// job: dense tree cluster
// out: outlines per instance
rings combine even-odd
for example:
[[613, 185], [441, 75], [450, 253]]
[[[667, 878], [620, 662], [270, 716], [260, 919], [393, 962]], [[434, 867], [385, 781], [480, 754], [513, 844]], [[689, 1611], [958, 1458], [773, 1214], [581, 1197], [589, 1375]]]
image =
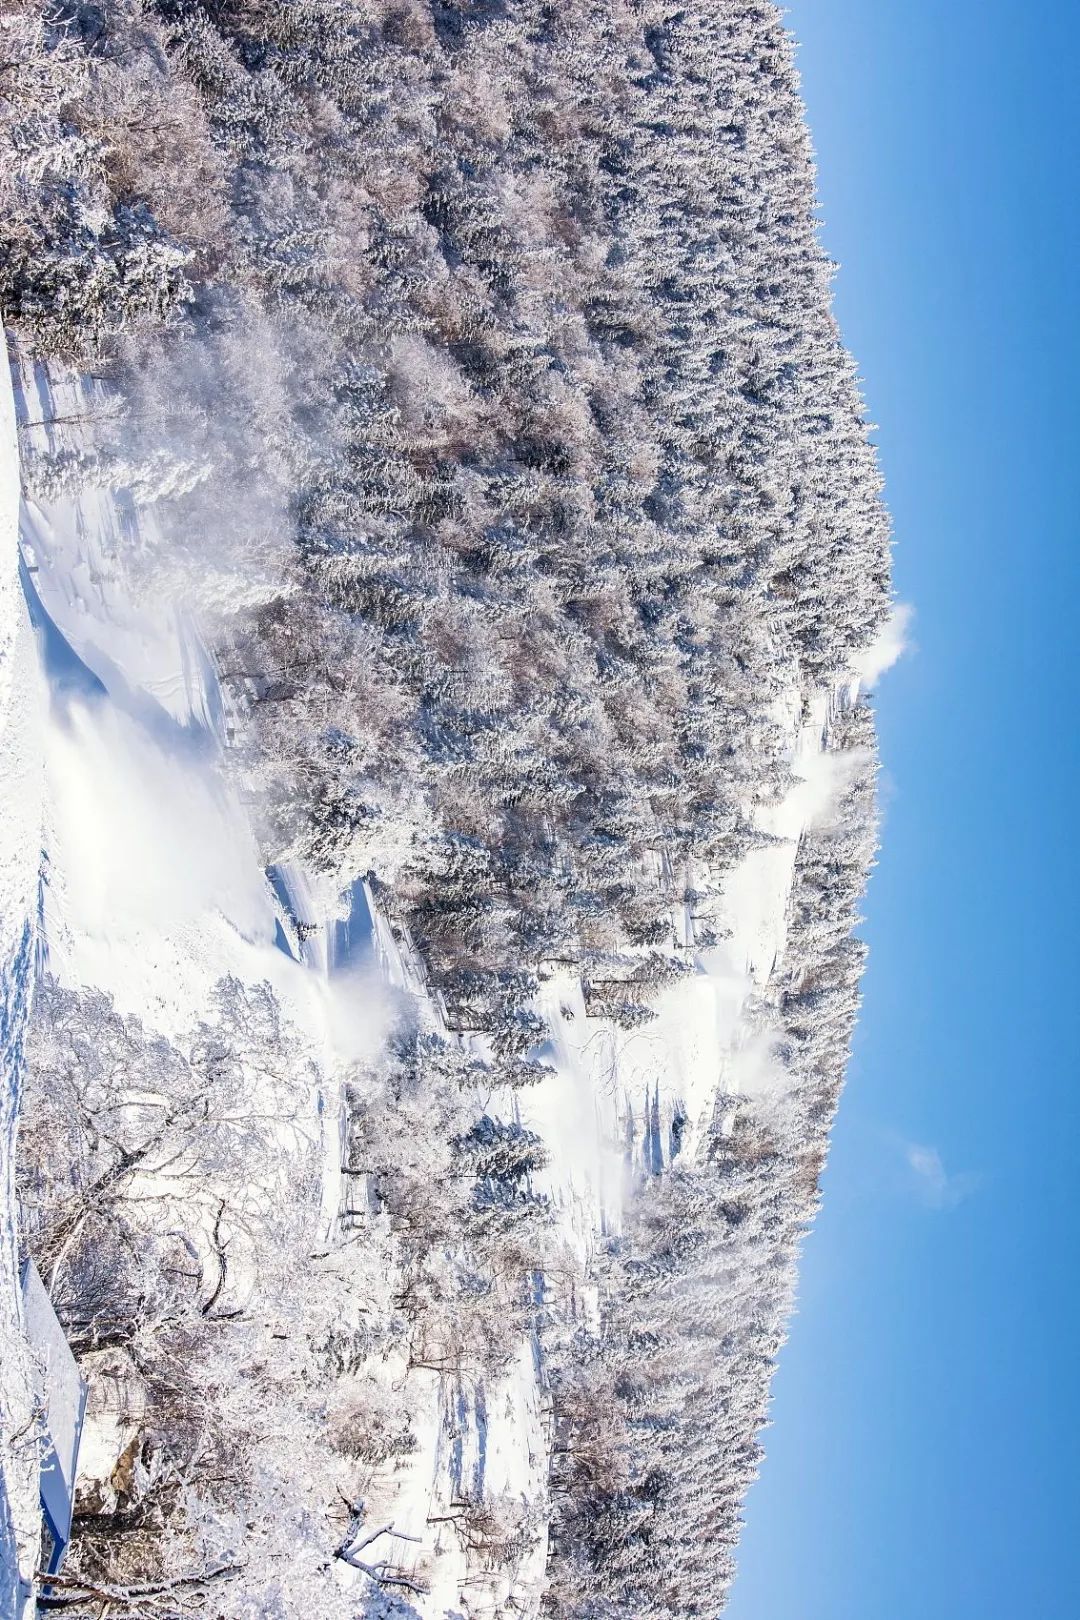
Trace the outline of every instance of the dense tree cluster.
[[[147, 440], [173, 456], [174, 531], [211, 532], [235, 551], [234, 523], [214, 525], [211, 464], [248, 498], [246, 556], [268, 546], [266, 528], [289, 526], [292, 548], [271, 547], [280, 582], [228, 625], [225, 671], [249, 711], [245, 734], [273, 851], [385, 878], [438, 987], [487, 1011], [516, 992], [505, 973], [554, 955], [610, 964], [665, 927], [688, 862], [730, 865], [749, 840], [748, 802], [775, 789], [783, 767], [771, 699], [789, 682], [826, 683], [874, 633], [887, 609], [888, 535], [853, 369], [829, 314], [829, 268], [815, 236], [810, 160], [788, 40], [771, 5], [508, 1], [504, 4], [307, 0], [301, 5], [122, 1], [50, 13], [39, 62], [63, 87], [69, 59], [78, 85], [50, 116], [58, 152], [81, 142], [103, 254], [130, 215], [122, 258], [143, 238], [183, 267], [185, 293], [148, 295], [116, 269], [107, 318], [15, 279], [5, 297], [15, 327], [59, 348], [161, 319], [167, 303], [179, 325], [151, 365], [144, 336], [123, 384]], [[27, 265], [80, 264], [83, 238], [55, 211], [21, 221]], [[66, 209], [81, 190], [48, 181]]]
[[37, 1260], [70, 1343], [86, 1372], [122, 1392], [117, 1415], [133, 1414], [114, 1470], [80, 1497], [69, 1579], [99, 1586], [178, 1581], [208, 1567], [236, 1573], [246, 1560], [238, 1511], [264, 1518], [265, 1479], [284, 1427], [300, 1433], [313, 1414], [306, 1385], [325, 1362], [326, 1310], [307, 1280], [319, 1196], [317, 1118], [305, 1080], [305, 1062], [283, 1027], [268, 988], [248, 991], [232, 980], [220, 984], [209, 1017], [177, 1043], [154, 1036], [97, 992], [69, 992], [46, 975], [38, 987], [28, 1052], [18, 1173], [21, 1238]]
[[[701, 1154], [650, 1184], [604, 1266], [602, 1329], [555, 1358], [557, 1416], [550, 1610], [562, 1620], [664, 1620], [716, 1613], [724, 1592], [805, 1226], [811, 1217], [856, 1009], [863, 952], [850, 936], [873, 847], [873, 718], [837, 696], [889, 610], [889, 533], [854, 369], [830, 314], [830, 269], [815, 232], [812, 164], [789, 39], [765, 0], [7, 0], [0, 161], [0, 300], [20, 343], [103, 367], [124, 414], [77, 464], [45, 456], [27, 474], [45, 492], [71, 479], [123, 482], [158, 520], [131, 572], [160, 592], [179, 569], [205, 611], [267, 860], [296, 859], [346, 883], [365, 875], [379, 908], [412, 946], [445, 1029], [397, 1035], [376, 1073], [353, 1077], [347, 1150], [389, 1233], [384, 1258], [413, 1366], [495, 1369], [530, 1322], [549, 1212], [530, 1189], [544, 1146], [478, 1104], [483, 1094], [540, 1078], [537, 984], [553, 960], [581, 974], [588, 1012], [632, 1032], [711, 934], [723, 876], [761, 837], [754, 812], [791, 788], [789, 706], [832, 692], [827, 747], [853, 763], [836, 817], [807, 831], [798, 852], [786, 950], [757, 1012], [787, 1083], [758, 1101], [721, 1097]], [[196, 1050], [161, 1060], [178, 1087], [175, 1125], [230, 1074]], [[94, 1137], [74, 1207], [125, 1181], [142, 1137], [105, 1146]], [[359, 1433], [376, 1451], [408, 1442], [372, 1408]], [[204, 1156], [239, 1151], [258, 1146], [194, 1134], [184, 1151]], [[121, 1045], [132, 1031], [101, 1006], [92, 1016]], [[48, 1254], [77, 1253], [56, 1226], [44, 1229]]]
[[518, 1124], [501, 1122], [480, 1111], [492, 1077], [487, 1067], [462, 1060], [460, 1049], [436, 1037], [402, 1032], [373, 1072], [356, 1075], [350, 1085], [348, 1145], [350, 1173], [363, 1176], [378, 1207], [390, 1217], [399, 1276], [395, 1304], [406, 1325], [409, 1365], [472, 1378], [490, 1375], [509, 1363], [533, 1321], [534, 1278], [554, 1246], [549, 1242], [550, 1214], [545, 1199], [533, 1192], [531, 1178], [547, 1161], [541, 1139]]
[[[351, 1072], [343, 1171], [351, 1241], [324, 1247], [320, 1226], [318, 1074], [302, 1055], [269, 989], [221, 982], [208, 1020], [174, 1043], [153, 1035], [99, 993], [67, 991], [46, 975], [36, 1001], [28, 1060], [18, 1187], [22, 1244], [36, 1256], [72, 1348], [95, 1387], [120, 1390], [126, 1442], [110, 1475], [83, 1485], [77, 1504], [67, 1606], [87, 1614], [111, 1591], [119, 1614], [141, 1616], [150, 1591], [199, 1604], [220, 1584], [223, 1615], [293, 1615], [300, 1590], [331, 1620], [354, 1620], [364, 1592], [339, 1590], [333, 1567], [372, 1526], [342, 1522], [342, 1504], [361, 1502], [414, 1447], [409, 1377], [426, 1371], [482, 1391], [513, 1360], [532, 1321], [533, 1280], [553, 1249], [547, 1204], [530, 1183], [546, 1158], [538, 1136], [482, 1111], [488, 1072], [436, 1037], [399, 1030], [377, 1072]], [[516, 1556], [539, 1532], [533, 1503], [465, 1499], [454, 1521], [478, 1564]]]
[[853, 767], [834, 817], [804, 835], [797, 858], [785, 955], [757, 1015], [772, 1037], [775, 1084], [761, 1097], [718, 1096], [712, 1129], [698, 1158], [648, 1185], [621, 1240], [606, 1258], [603, 1332], [574, 1346], [558, 1368], [555, 1390], [563, 1442], [556, 1458], [556, 1508], [548, 1612], [564, 1620], [676, 1620], [717, 1614], [733, 1574], [743, 1496], [758, 1470], [771, 1378], [790, 1312], [800, 1243], [818, 1207], [819, 1183], [857, 1015], [864, 946], [852, 939], [857, 907], [876, 844], [872, 711], [861, 704], [834, 712], [828, 741]]

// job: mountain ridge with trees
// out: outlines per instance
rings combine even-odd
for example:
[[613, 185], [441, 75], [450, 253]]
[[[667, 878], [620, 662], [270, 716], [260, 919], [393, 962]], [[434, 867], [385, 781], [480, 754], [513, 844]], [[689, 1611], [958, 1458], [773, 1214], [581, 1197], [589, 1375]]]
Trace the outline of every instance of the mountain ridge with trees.
[[[120, 493], [133, 518], [115, 565], [133, 601], [172, 593], [198, 616], [227, 712], [227, 767], [269, 869], [304, 869], [327, 890], [364, 892], [423, 983], [376, 1055], [346, 1076], [343, 1143], [370, 1202], [363, 1280], [381, 1273], [379, 1323], [349, 1294], [347, 1339], [336, 1340], [309, 1278], [282, 1352], [269, 1325], [318, 1221], [305, 1149], [290, 1159], [303, 1231], [276, 1237], [228, 1199], [197, 1112], [222, 1120], [253, 1085], [284, 1116], [277, 1057], [307, 1100], [319, 1085], [260, 991], [228, 981], [159, 1062], [171, 1100], [94, 1095], [68, 1175], [49, 1121], [63, 1028], [95, 1028], [146, 1063], [157, 1037], [90, 990], [43, 979], [34, 1015], [23, 1122], [25, 1243], [97, 1289], [104, 1256], [141, 1255], [119, 1306], [151, 1392], [166, 1376], [137, 1316], [156, 1299], [204, 1374], [172, 1450], [160, 1424], [142, 1450], [143, 1498], [88, 1514], [77, 1572], [100, 1587], [177, 1573], [149, 1532], [170, 1523], [187, 1561], [227, 1569], [236, 1612], [293, 1612], [233, 1568], [235, 1531], [210, 1485], [195, 1489], [196, 1412], [210, 1409], [229, 1335], [249, 1359], [235, 1423], [300, 1380], [307, 1427], [376, 1476], [410, 1467], [409, 1424], [395, 1420], [383, 1374], [358, 1393], [374, 1357], [437, 1377], [501, 1378], [533, 1341], [550, 1410], [550, 1471], [527, 1507], [466, 1502], [468, 1557], [486, 1570], [528, 1567], [530, 1610], [569, 1620], [666, 1620], [718, 1612], [731, 1579], [739, 1525], [857, 1016], [864, 951], [852, 932], [876, 845], [874, 723], [857, 671], [891, 615], [890, 530], [857, 376], [830, 309], [832, 268], [819, 241], [812, 157], [789, 35], [767, 0], [59, 0], [5, 0], [5, 41], [16, 74], [0, 90], [0, 303], [18, 355], [102, 378], [109, 408], [22, 454], [27, 498], [44, 509], [94, 488]], [[562, 974], [612, 1043], [662, 1029], [679, 986], [714, 972], [733, 929], [731, 885], [747, 861], [790, 848], [780, 943], [740, 1002], [738, 1040], [760, 1052], [761, 1093], [728, 1082], [719, 1050], [712, 1098], [692, 1121], [673, 1098], [645, 1163], [637, 1138], [626, 1150], [628, 1198], [619, 1229], [594, 1233], [568, 1310], [541, 1280], [571, 1266], [559, 1196], [541, 1190], [552, 1144], [522, 1120], [554, 1068], [545, 988]], [[114, 1105], [137, 1136], [145, 1108], [164, 1108], [200, 1197], [163, 1200], [177, 1226], [166, 1240], [130, 1203], [147, 1142], [102, 1148], [101, 1113]], [[226, 1250], [248, 1221], [265, 1264], [266, 1331], [221, 1325]], [[359, 1515], [340, 1555], [401, 1604], [423, 1601], [413, 1576], [365, 1554]], [[283, 1459], [254, 1440], [234, 1485], [267, 1514], [265, 1483]], [[237, 1183], [265, 1193], [269, 1149], [254, 1127], [235, 1142]], [[805, 737], [827, 778], [827, 803], [795, 816]], [[111, 1536], [108, 1516], [135, 1512], [137, 1534]], [[311, 1394], [321, 1377], [337, 1392], [325, 1412]]]

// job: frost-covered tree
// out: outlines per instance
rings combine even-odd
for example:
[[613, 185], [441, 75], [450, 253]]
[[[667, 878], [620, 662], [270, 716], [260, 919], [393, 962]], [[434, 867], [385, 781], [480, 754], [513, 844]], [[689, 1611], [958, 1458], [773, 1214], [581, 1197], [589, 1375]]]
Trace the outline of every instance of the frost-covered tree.
[[[491, 1096], [544, 1079], [541, 989], [554, 964], [580, 979], [588, 1015], [642, 1039], [659, 1000], [717, 939], [725, 875], [766, 838], [759, 813], [792, 790], [790, 718], [828, 700], [827, 750], [845, 760], [834, 814], [799, 842], [784, 951], [756, 1011], [785, 1082], [767, 1105], [723, 1096], [698, 1156], [645, 1180], [621, 1241], [603, 1254], [599, 1332], [560, 1322], [549, 1334], [557, 1435], [549, 1608], [554, 1615], [655, 1620], [715, 1613], [725, 1591], [804, 1225], [811, 1218], [858, 999], [863, 948], [850, 937], [873, 842], [873, 717], [850, 699], [850, 669], [889, 611], [889, 530], [857, 378], [830, 311], [830, 266], [816, 235], [813, 168], [789, 37], [768, 0], [300, 0], [102, 0], [53, 8], [12, 0], [15, 89], [4, 78], [2, 307], [18, 342], [42, 354], [95, 354], [118, 406], [77, 465], [52, 452], [28, 471], [42, 493], [91, 476], [120, 480], [156, 520], [140, 555], [124, 558], [138, 590], [191, 581], [230, 701], [233, 762], [251, 802], [267, 859], [296, 859], [343, 884], [365, 876], [383, 920], [408, 947], [443, 1027], [398, 1030], [376, 1064], [349, 1077], [348, 1164], [374, 1203], [355, 1247], [382, 1280], [380, 1320], [352, 1305], [343, 1327], [329, 1320], [316, 1274], [291, 1277], [297, 1332], [267, 1362], [290, 1376], [360, 1379], [382, 1331], [411, 1367], [451, 1378], [501, 1368], [540, 1317], [533, 1280], [548, 1250], [551, 1212], [532, 1188], [543, 1146], [498, 1116]], [[202, 1199], [194, 1257], [128, 1224], [147, 1298], [172, 1311], [179, 1270], [194, 1327], [233, 1308], [222, 1278], [256, 1202], [280, 1169], [239, 1104], [267, 1010], [236, 1005], [166, 1052], [106, 1007], [84, 1005], [104, 1040], [65, 1072], [59, 1032], [40, 1039], [69, 1096], [77, 1184], [53, 1166], [37, 1220], [61, 1282], [100, 1200], [130, 1224], [122, 1193], [164, 1175], [175, 1147]], [[329, 1421], [341, 1467], [408, 1440], [367, 1385], [338, 1392]], [[161, 1072], [106, 1122], [103, 1053]], [[235, 1612], [289, 1613], [298, 1589], [279, 1570], [237, 1600]], [[305, 1544], [363, 1552], [361, 1537], [304, 1525]], [[43, 1016], [62, 1031], [67, 1013], [45, 996]]]

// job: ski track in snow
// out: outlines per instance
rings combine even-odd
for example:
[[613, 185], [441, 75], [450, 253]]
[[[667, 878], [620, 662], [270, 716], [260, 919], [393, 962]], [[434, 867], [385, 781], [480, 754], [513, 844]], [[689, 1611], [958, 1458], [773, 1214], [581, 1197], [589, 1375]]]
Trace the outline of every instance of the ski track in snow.
[[[0, 1232], [5, 1433], [28, 1408], [27, 1371], [19, 1355], [12, 1170], [19, 1046], [33, 966], [44, 793], [43, 949], [61, 980], [108, 990], [121, 1010], [172, 1037], [192, 1025], [223, 975], [269, 984], [329, 1076], [334, 1056], [378, 1037], [377, 979], [393, 994], [410, 996], [446, 1028], [410, 943], [379, 914], [365, 883], [339, 897], [293, 865], [263, 873], [250, 827], [220, 768], [228, 721], [211, 659], [182, 603], [133, 604], [114, 561], [154, 521], [122, 492], [89, 488], [42, 506], [24, 502], [18, 554], [18, 449], [9, 393], [0, 402], [0, 757], [5, 803], [0, 823], [0, 1032], [4, 1225]], [[783, 959], [786, 914], [799, 838], [828, 796], [819, 769], [831, 700], [821, 693], [805, 721], [794, 689], [777, 707], [799, 782], [779, 804], [759, 808], [755, 823], [769, 838], [728, 874], [721, 895], [727, 938], [692, 957], [693, 972], [661, 993], [653, 1022], [629, 1033], [588, 1014], [580, 979], [553, 968], [536, 1002], [550, 1034], [540, 1053], [552, 1072], [525, 1093], [494, 1096], [490, 1107], [542, 1134], [552, 1158], [536, 1185], [552, 1199], [565, 1245], [585, 1268], [598, 1241], [618, 1231], [628, 1190], [695, 1147], [710, 1123], [717, 1094], [753, 1087], [749, 1009]], [[378, 1511], [400, 1534], [391, 1556], [406, 1569], [422, 1570], [432, 1590], [415, 1604], [426, 1620], [457, 1612], [469, 1565], [451, 1525], [431, 1525], [463, 1491], [542, 1502], [547, 1486], [548, 1423], [542, 1355], [530, 1336], [509, 1376], [486, 1382], [410, 1373], [418, 1448], [400, 1467]], [[56, 447], [55, 421], [76, 422], [103, 404], [97, 384], [24, 366], [17, 374], [20, 415], [36, 447]], [[341, 1208], [341, 1100], [330, 1079], [310, 1109], [324, 1142], [324, 1237], [332, 1242]], [[16, 1537], [34, 1520], [33, 1479], [8, 1453], [0, 1537], [5, 1581], [10, 1583]], [[542, 1589], [546, 1549], [542, 1539], [515, 1579], [514, 1596], [533, 1615]], [[484, 1599], [470, 1586], [470, 1614], [496, 1613], [509, 1593], [495, 1584]], [[595, 1288], [572, 1306], [592, 1326], [599, 1315]], [[36, 647], [23, 596], [38, 629]]]

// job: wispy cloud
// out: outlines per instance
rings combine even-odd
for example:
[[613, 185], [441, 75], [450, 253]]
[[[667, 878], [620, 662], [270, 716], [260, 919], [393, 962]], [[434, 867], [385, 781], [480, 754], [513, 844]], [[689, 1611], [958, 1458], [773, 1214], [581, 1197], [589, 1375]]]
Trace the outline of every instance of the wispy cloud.
[[875, 639], [856, 656], [852, 666], [862, 688], [872, 688], [912, 645], [910, 631], [915, 609], [909, 604], [897, 603]]
[[911, 1142], [904, 1144], [904, 1154], [914, 1191], [921, 1202], [929, 1209], [946, 1210], [955, 1208], [977, 1189], [980, 1179], [977, 1174], [970, 1172], [950, 1173], [946, 1168], [939, 1151], [933, 1146]]

